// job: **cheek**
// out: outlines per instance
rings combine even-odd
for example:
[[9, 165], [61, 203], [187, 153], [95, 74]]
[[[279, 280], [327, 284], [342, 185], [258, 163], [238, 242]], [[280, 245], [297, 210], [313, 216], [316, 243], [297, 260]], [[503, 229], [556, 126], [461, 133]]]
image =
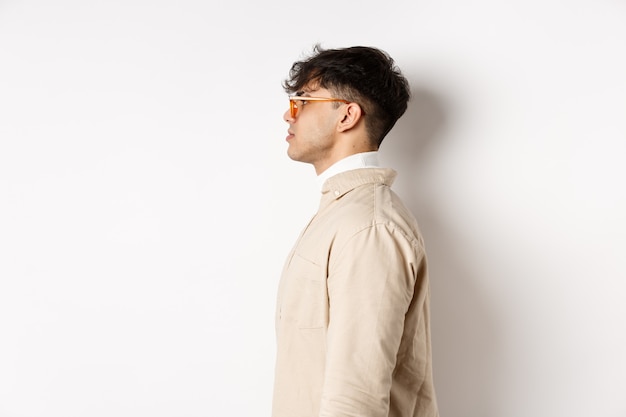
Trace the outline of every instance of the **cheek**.
[[333, 120], [329, 117], [323, 117], [319, 116], [312, 124], [311, 127], [311, 131], [314, 132], [316, 137], [320, 139], [325, 139], [333, 135], [334, 129], [334, 124]]

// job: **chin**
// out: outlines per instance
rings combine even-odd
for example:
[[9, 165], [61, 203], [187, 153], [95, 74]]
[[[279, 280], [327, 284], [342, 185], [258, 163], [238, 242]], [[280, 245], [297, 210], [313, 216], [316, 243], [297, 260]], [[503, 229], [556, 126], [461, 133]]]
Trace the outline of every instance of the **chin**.
[[294, 152], [290, 147], [287, 151], [287, 154], [289, 158], [295, 161], [300, 161], [300, 158], [296, 152]]

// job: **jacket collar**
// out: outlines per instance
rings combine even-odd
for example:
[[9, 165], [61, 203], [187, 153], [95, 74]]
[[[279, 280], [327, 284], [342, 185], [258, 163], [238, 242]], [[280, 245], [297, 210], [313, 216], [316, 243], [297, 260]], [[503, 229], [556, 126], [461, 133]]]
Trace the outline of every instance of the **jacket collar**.
[[327, 179], [322, 186], [322, 193], [321, 206], [325, 206], [332, 201], [340, 198], [347, 193], [356, 188], [362, 185], [369, 184], [381, 184], [391, 186], [396, 177], [397, 173], [393, 169], [385, 168], [361, 168], [343, 172]]

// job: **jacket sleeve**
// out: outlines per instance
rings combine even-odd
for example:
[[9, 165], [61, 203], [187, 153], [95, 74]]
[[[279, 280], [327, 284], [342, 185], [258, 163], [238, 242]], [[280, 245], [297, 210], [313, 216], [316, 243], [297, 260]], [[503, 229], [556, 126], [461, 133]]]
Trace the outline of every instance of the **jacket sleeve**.
[[413, 297], [417, 272], [423, 257], [423, 248], [415, 239], [408, 238], [392, 224], [375, 224], [351, 236], [344, 245], [330, 255], [328, 277], [329, 319], [327, 338], [326, 365], [320, 412], [320, 417], [388, 417], [390, 392], [398, 350], [403, 334], [405, 316]]

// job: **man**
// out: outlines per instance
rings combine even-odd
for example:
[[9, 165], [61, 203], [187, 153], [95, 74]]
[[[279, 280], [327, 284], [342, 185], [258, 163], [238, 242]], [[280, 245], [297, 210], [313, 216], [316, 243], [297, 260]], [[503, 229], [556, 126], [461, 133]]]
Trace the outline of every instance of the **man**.
[[413, 217], [390, 187], [396, 174], [393, 170], [378, 168], [377, 151], [383, 139], [406, 109], [410, 94], [408, 83], [385, 51], [367, 47], [324, 50], [317, 45], [312, 56], [293, 65], [283, 88], [292, 95], [284, 119], [288, 124], [288, 154], [291, 159], [312, 164], [318, 176], [322, 194], [319, 210], [301, 234], [286, 262], [279, 286], [276, 317], [277, 357], [272, 417], [433, 417], [438, 415], [432, 376], [429, 313], [429, 289], [423, 240]]

